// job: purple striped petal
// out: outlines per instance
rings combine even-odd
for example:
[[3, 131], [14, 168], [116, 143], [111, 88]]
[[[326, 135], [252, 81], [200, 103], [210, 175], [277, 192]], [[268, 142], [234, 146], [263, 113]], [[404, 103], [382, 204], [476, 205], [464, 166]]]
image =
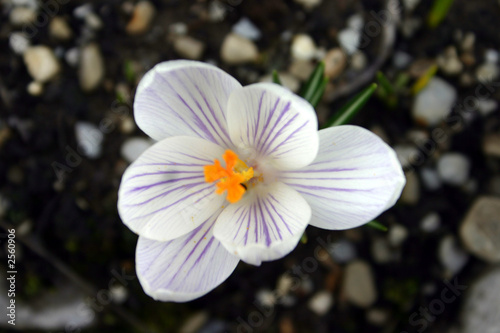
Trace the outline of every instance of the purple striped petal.
[[241, 86], [235, 79], [223, 71], [214, 66], [200, 62], [183, 60], [176, 60], [161, 63], [157, 65], [145, 75], [138, 86], [134, 104], [135, 119], [139, 127], [147, 134], [155, 140], [160, 140], [172, 136], [196, 136], [229, 148], [233, 147], [229, 138], [226, 119], [226, 107], [230, 93]]
[[162, 140], [144, 152], [125, 172], [119, 189], [118, 208], [121, 219], [132, 231], [147, 238], [159, 241], [170, 240], [181, 236], [191, 231], [197, 227], [222, 206], [225, 200], [224, 196], [216, 195], [214, 183], [206, 183], [204, 177], [203, 166], [210, 164], [224, 153], [224, 149], [213, 143], [196, 137], [173, 137]]
[[229, 252], [237, 256], [242, 260], [253, 265], [260, 265], [262, 261], [268, 261], [278, 259], [283, 257], [295, 248], [305, 229], [311, 217], [311, 209], [305, 200], [293, 189], [281, 183], [276, 182], [270, 185], [256, 187], [249, 190], [242, 200], [227, 207], [218, 218], [214, 230], [214, 235], [224, 246]]
[[163, 301], [186, 302], [205, 295], [227, 279], [237, 266], [239, 259], [228, 252], [213, 235], [213, 226], [220, 210], [201, 225], [189, 233], [177, 239], [165, 242], [154, 241], [143, 237], [139, 237], [136, 252], [136, 261], [138, 278], [146, 293], [155, 299]]
[[357, 126], [347, 125], [320, 130], [320, 147], [317, 157], [312, 164], [298, 171], [285, 172], [280, 175], [279, 179], [302, 194], [312, 208], [312, 219], [310, 224], [317, 227], [327, 229], [346, 229], [356, 227], [370, 221], [394, 204], [400, 195], [405, 183], [405, 178], [400, 164], [393, 149], [383, 142], [379, 137], [367, 130]]
[[278, 85], [269, 83], [258, 83], [234, 90], [229, 98], [228, 111], [228, 122], [230, 137], [240, 152], [247, 152], [246, 160], [269, 160], [276, 168], [284, 170], [291, 170], [303, 167], [312, 162], [316, 156], [318, 148], [317, 118], [314, 110], [308, 102], [290, 91]]

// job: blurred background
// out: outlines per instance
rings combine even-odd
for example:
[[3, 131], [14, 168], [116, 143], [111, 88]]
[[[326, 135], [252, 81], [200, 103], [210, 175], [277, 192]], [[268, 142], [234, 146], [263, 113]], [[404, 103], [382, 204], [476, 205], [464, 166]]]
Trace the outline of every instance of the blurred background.
[[[499, 91], [500, 3], [495, 0], [387, 0], [237, 0], [159, 1], [0, 0], [0, 310], [0, 332], [180, 332], [184, 333], [255, 332], [411, 333], [415, 332], [500, 333], [500, 120], [498, 108]], [[217, 65], [245, 84], [271, 80], [271, 72], [276, 68], [284, 85], [297, 92], [321, 59], [330, 82], [317, 109], [320, 124], [325, 124], [351, 97], [375, 81], [380, 87], [352, 123], [368, 128], [394, 147], [406, 171], [407, 183], [399, 203], [376, 220], [388, 228], [387, 232], [367, 226], [340, 232], [308, 228], [301, 244], [285, 258], [256, 267], [241, 262], [228, 280], [206, 296], [186, 304], [156, 302], [144, 293], [135, 275], [134, 255], [137, 237], [121, 223], [116, 209], [118, 185], [126, 166], [152, 143], [135, 125], [132, 107], [135, 90], [144, 73], [161, 61], [180, 58], [200, 60]], [[16, 264], [7, 261], [14, 233]], [[15, 299], [15, 327], [9, 318], [11, 300]]]

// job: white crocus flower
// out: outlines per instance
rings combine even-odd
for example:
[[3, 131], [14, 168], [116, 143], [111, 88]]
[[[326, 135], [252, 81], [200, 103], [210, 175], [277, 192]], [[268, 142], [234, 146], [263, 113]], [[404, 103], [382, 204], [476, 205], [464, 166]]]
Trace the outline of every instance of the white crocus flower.
[[405, 183], [403, 172], [393, 150], [374, 134], [358, 126], [340, 126], [319, 131], [315, 111], [307, 101], [278, 85], [267, 83], [260, 83], [243, 87], [232, 77], [216, 67], [204, 63], [180, 60], [161, 63], [148, 72], [139, 84], [134, 105], [136, 122], [143, 131], [158, 142], [142, 154], [126, 171], [120, 185], [118, 207], [123, 222], [139, 236], [136, 254], [137, 275], [146, 293], [158, 300], [184, 302], [204, 295], [222, 283], [233, 271], [240, 260], [256, 265], [284, 257], [295, 247], [308, 224], [328, 230], [353, 228], [365, 224], [393, 205], [399, 196]]

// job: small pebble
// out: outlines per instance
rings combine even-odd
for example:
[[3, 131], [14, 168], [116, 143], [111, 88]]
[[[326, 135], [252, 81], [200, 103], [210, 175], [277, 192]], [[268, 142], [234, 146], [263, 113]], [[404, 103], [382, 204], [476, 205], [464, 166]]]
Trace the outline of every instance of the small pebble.
[[435, 231], [439, 228], [441, 223], [441, 219], [438, 213], [434, 212], [431, 212], [424, 216], [420, 222], [420, 229], [428, 233], [431, 233]]
[[186, 35], [181, 35], [174, 39], [174, 48], [177, 53], [182, 57], [193, 60], [200, 60], [202, 55], [205, 48], [205, 44], [201, 41]]
[[308, 61], [300, 60], [292, 60], [291, 64], [288, 70], [288, 72], [296, 77], [300, 80], [303, 81], [307, 81], [314, 69], [315, 68], [312, 62]]
[[293, 38], [291, 48], [291, 54], [293, 59], [304, 60], [306, 61], [311, 60], [315, 57], [317, 50], [314, 40], [309, 35], [305, 34], [298, 34]]
[[328, 313], [332, 306], [334, 302], [332, 294], [328, 291], [324, 290], [318, 292], [312, 296], [308, 303], [308, 308], [313, 312], [319, 316], [322, 316]]
[[442, 265], [447, 271], [449, 276], [453, 276], [460, 272], [465, 265], [469, 259], [469, 255], [462, 249], [458, 246], [456, 238], [452, 234], [444, 237], [441, 241], [439, 245], [438, 252], [438, 256]]
[[476, 39], [476, 35], [472, 32], [467, 32], [464, 37], [461, 43], [461, 49], [465, 52], [471, 52], [474, 50], [474, 46]]
[[479, 112], [480, 112], [482, 116], [487, 116], [493, 112], [498, 108], [498, 103], [496, 100], [492, 99], [481, 99], [477, 100], [477, 108]]
[[493, 157], [500, 158], [500, 133], [492, 133], [485, 136], [483, 142], [483, 152], [487, 155]]
[[351, 55], [358, 51], [359, 46], [361, 39], [361, 35], [360, 31], [355, 29], [349, 28], [342, 30], [338, 33], [338, 39], [339, 43], [344, 51], [348, 54]]
[[261, 37], [261, 33], [259, 29], [247, 18], [243, 17], [232, 27], [232, 31], [237, 34], [241, 36], [250, 40], [255, 41], [259, 40]]
[[76, 47], [75, 47], [68, 49], [65, 54], [64, 57], [66, 61], [70, 66], [75, 67], [77, 66], [79, 61], [80, 55], [80, 49]]
[[338, 48], [335, 48], [328, 51], [325, 56], [323, 60], [325, 65], [325, 75], [332, 79], [332, 80], [338, 77], [344, 70], [346, 66], [347, 62], [346, 56], [342, 49]]
[[402, 225], [398, 224], [395, 224], [389, 228], [388, 237], [389, 243], [393, 246], [398, 246], [402, 245], [405, 240], [406, 240], [408, 236], [408, 232], [407, 228]]
[[441, 180], [445, 183], [452, 185], [458, 186], [463, 185], [467, 182], [469, 176], [470, 166], [470, 162], [466, 156], [462, 154], [458, 153], [444, 153], [439, 159], [437, 163], [437, 170]]
[[367, 321], [372, 324], [378, 326], [384, 326], [390, 318], [390, 312], [387, 310], [379, 308], [372, 308], [367, 311], [366, 316]]
[[369, 264], [363, 261], [355, 261], [348, 264], [345, 271], [342, 287], [342, 293], [348, 301], [349, 301], [353, 304], [362, 308], [369, 308], [377, 300], [377, 290], [376, 290], [373, 272]]
[[27, 89], [28, 93], [33, 96], [40, 96], [43, 92], [43, 84], [41, 83], [36, 81], [32, 81], [32, 82], [28, 84]]
[[436, 170], [431, 168], [426, 167], [421, 169], [420, 174], [423, 184], [426, 188], [427, 189], [432, 191], [436, 190], [440, 188], [442, 184], [442, 182], [438, 173]]
[[209, 314], [205, 311], [202, 311], [189, 315], [187, 319], [184, 324], [183, 324], [179, 330], [179, 333], [196, 333], [208, 322], [209, 318]]
[[116, 284], [111, 286], [110, 286], [109, 290], [111, 294], [114, 303], [116, 304], [120, 304], [124, 303], [127, 299], [129, 294], [128, 291], [123, 285]]
[[152, 3], [148, 1], [139, 1], [135, 6], [132, 16], [125, 29], [129, 35], [139, 35], [144, 33], [148, 31], [151, 25], [153, 19], [156, 13], [156, 9]]
[[307, 9], [309, 10], [314, 8], [315, 7], [319, 6], [322, 2], [322, 0], [293, 0], [297, 3], [303, 6]]
[[[279, 78], [283, 86], [296, 93], [299, 91], [300, 85], [300, 81], [294, 76], [288, 73], [284, 72], [280, 72], [279, 74], [278, 72]], [[259, 82], [272, 82], [272, 74], [268, 74], [260, 78]]]
[[276, 296], [273, 292], [273, 291], [266, 289], [262, 289], [256, 292], [256, 301], [261, 305], [270, 308], [275, 306], [277, 302]]
[[101, 83], [104, 77], [105, 71], [105, 67], [104, 60], [98, 45], [94, 42], [83, 47], [80, 54], [79, 61], [79, 72], [78, 70], [80, 85], [83, 90], [87, 92], [91, 91], [97, 88]]
[[419, 180], [416, 172], [405, 172], [406, 179], [406, 183], [400, 198], [401, 202], [409, 205], [413, 205], [417, 204], [420, 199], [420, 193], [421, 193]]
[[183, 35], [187, 34], [188, 30], [188, 29], [187, 25], [183, 22], [176, 22], [178, 23], [174, 23], [169, 26], [169, 30], [172, 34], [177, 35]]
[[437, 58], [437, 62], [440, 68], [445, 74], [450, 75], [456, 75], [461, 73], [463, 69], [463, 65], [458, 57], [456, 48], [453, 46], [449, 46], [451, 47], [446, 48], [445, 52]]
[[476, 79], [480, 81], [481, 82], [492, 82], [496, 80], [499, 76], [500, 72], [500, 70], [497, 64], [496, 63], [486, 62], [478, 67], [476, 70]]
[[64, 41], [71, 39], [73, 35], [73, 32], [68, 24], [64, 18], [57, 16], [51, 20], [51, 21], [49, 25], [49, 34], [53, 37], [59, 40]]
[[60, 65], [53, 51], [47, 46], [40, 45], [38, 46], [32, 46], [27, 49], [24, 54], [24, 61], [27, 67], [29, 73], [34, 80], [41, 82], [46, 82], [54, 78], [60, 71]]
[[259, 55], [258, 48], [252, 41], [233, 33], [229, 33], [225, 38], [222, 44], [221, 51], [221, 59], [225, 62], [232, 65], [242, 64], [256, 61]]
[[402, 51], [396, 51], [396, 52], [393, 57], [393, 62], [394, 66], [398, 69], [404, 69], [409, 66], [412, 60], [412, 58], [409, 54]]
[[155, 143], [150, 139], [145, 138], [141, 137], [133, 137], [128, 139], [122, 144], [121, 149], [121, 155], [128, 163], [132, 163], [134, 161], [145, 151]]
[[353, 243], [345, 239], [343, 239], [330, 244], [328, 248], [328, 252], [334, 260], [338, 263], [345, 263], [349, 262], [353, 260], [357, 257], [357, 253], [356, 248]]
[[454, 86], [437, 77], [433, 77], [429, 82], [427, 86], [420, 91], [415, 97], [412, 109], [413, 118], [420, 124], [428, 126], [434, 126], [445, 120], [448, 117], [457, 98], [457, 92]]
[[209, 3], [208, 12], [208, 16], [210, 21], [213, 22], [221, 22], [226, 17], [227, 11], [226, 5], [218, 1], [213, 1]]
[[487, 63], [491, 63], [495, 64], [498, 63], [500, 55], [498, 51], [494, 49], [487, 49], [485, 53], [485, 60]]
[[30, 46], [30, 41], [23, 33], [19, 32], [14, 32], [10, 34], [9, 39], [9, 44], [11, 48], [16, 54], [21, 55], [25, 53], [26, 51]]
[[467, 213], [460, 227], [460, 236], [463, 244], [469, 252], [486, 261], [492, 263], [500, 263], [500, 198], [491, 196], [480, 196], [473, 204]]
[[12, 25], [17, 26], [29, 25], [34, 22], [35, 22], [37, 15], [36, 11], [32, 8], [28, 7], [14, 7], [11, 11], [9, 16], [9, 20]]
[[0, 218], [4, 217], [8, 210], [10, 206], [10, 202], [9, 201], [4, 195], [0, 194]]
[[360, 51], [356, 51], [351, 57], [350, 67], [354, 70], [357, 71], [361, 71], [365, 69], [368, 63], [368, 61], [367, 57], [364, 52]]
[[102, 150], [102, 144], [104, 137], [102, 133], [94, 124], [87, 122], [80, 121], [75, 124], [75, 135], [78, 145], [77, 152], [86, 156], [89, 158], [94, 159], [100, 157]]

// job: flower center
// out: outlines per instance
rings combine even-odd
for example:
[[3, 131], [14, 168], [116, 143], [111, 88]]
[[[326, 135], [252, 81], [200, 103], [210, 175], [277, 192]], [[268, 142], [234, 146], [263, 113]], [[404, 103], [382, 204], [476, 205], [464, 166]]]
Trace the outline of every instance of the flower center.
[[246, 183], [254, 177], [254, 171], [252, 167], [249, 168], [242, 160], [240, 160], [237, 154], [230, 150], [226, 150], [222, 157], [226, 164], [225, 168], [221, 166], [219, 160], [215, 159], [213, 165], [204, 166], [205, 182], [213, 182], [218, 181], [216, 185], [216, 193], [221, 194], [227, 191], [227, 200], [232, 203], [239, 201], [242, 197], [246, 190]]

